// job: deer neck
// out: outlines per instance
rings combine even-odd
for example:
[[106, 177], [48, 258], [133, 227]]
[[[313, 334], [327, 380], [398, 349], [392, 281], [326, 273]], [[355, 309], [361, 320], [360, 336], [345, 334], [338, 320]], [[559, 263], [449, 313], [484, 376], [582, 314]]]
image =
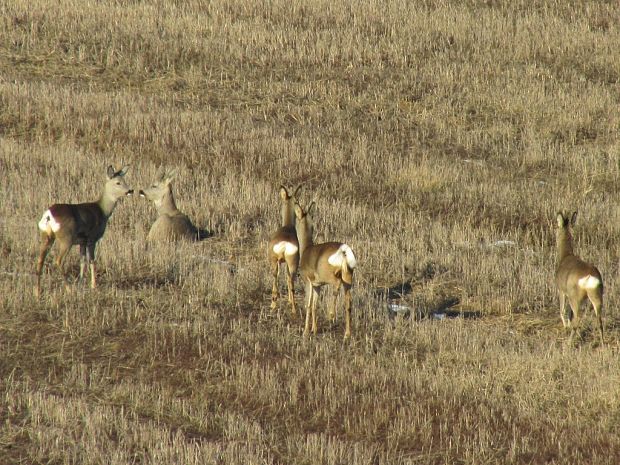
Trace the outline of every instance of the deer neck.
[[110, 193], [105, 191], [97, 202], [97, 203], [102, 211], [106, 218], [110, 217], [117, 203], [118, 199], [113, 197]]
[[166, 193], [159, 199], [155, 203], [157, 210], [160, 215], [172, 215], [178, 211], [174, 199], [171, 189], [168, 189]]
[[312, 236], [313, 232], [312, 227], [308, 223], [306, 219], [301, 222], [297, 224], [297, 233], [300, 251], [300, 256], [302, 256], [307, 249], [313, 245], [313, 240]]
[[571, 234], [568, 230], [560, 229], [557, 234], [557, 245], [558, 263], [567, 256], [573, 255], [572, 238]]
[[295, 227], [295, 216], [293, 203], [291, 198], [288, 200], [284, 201], [282, 207], [281, 211], [282, 221], [282, 227]]

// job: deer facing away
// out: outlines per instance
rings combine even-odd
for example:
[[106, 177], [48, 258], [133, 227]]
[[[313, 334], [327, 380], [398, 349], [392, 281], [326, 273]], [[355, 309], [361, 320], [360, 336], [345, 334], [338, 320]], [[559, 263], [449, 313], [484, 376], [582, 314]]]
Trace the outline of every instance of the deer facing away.
[[107, 169], [107, 180], [101, 197], [94, 202], [75, 204], [54, 204], [46, 210], [38, 224], [40, 231], [41, 240], [40, 251], [36, 269], [37, 279], [35, 290], [35, 295], [39, 297], [41, 288], [41, 274], [45, 259], [54, 242], [58, 242], [58, 253], [55, 261], [68, 290], [69, 287], [67, 277], [64, 271], [63, 262], [65, 257], [73, 245], [77, 244], [80, 248], [80, 280], [84, 278], [86, 265], [90, 264], [91, 282], [91, 287], [96, 288], [95, 259], [95, 246], [104, 233], [109, 219], [119, 199], [124, 196], [133, 194], [133, 190], [128, 187], [124, 179], [129, 166], [125, 166], [119, 171], [115, 171], [111, 165]]
[[185, 214], [178, 210], [172, 193], [171, 182], [177, 174], [177, 170], [174, 169], [166, 173], [164, 169], [160, 168], [152, 185], [139, 191], [140, 196], [154, 203], [158, 213], [158, 217], [151, 227], [147, 236], [147, 242], [159, 242], [183, 240], [195, 241], [203, 239], [208, 234], [205, 232], [196, 228]]
[[[564, 328], [571, 329], [570, 341], [572, 342], [574, 335], [578, 328], [580, 316], [580, 308], [586, 299], [590, 301], [597, 317], [600, 334], [601, 346], [604, 342], [604, 334], [602, 318], [603, 292], [603, 282], [599, 270], [594, 266], [582, 260], [573, 253], [572, 238], [570, 227], [575, 225], [577, 212], [573, 212], [571, 219], [559, 212], [557, 216], [557, 227], [556, 234], [558, 261], [555, 278], [560, 298], [560, 314]], [[566, 297], [570, 306], [569, 312], [565, 312]]]
[[305, 283], [306, 295], [306, 314], [304, 332], [304, 337], [308, 336], [310, 329], [310, 316], [312, 316], [312, 332], [316, 334], [317, 328], [316, 305], [320, 288], [325, 285], [334, 285], [334, 302], [333, 307], [330, 311], [330, 317], [334, 320], [336, 299], [341, 285], [344, 289], [345, 319], [345, 329], [344, 338], [348, 339], [351, 334], [351, 288], [353, 284], [353, 273], [357, 263], [355, 256], [351, 248], [346, 244], [338, 242], [329, 242], [318, 244], [313, 244], [313, 229], [309, 219], [309, 214], [315, 205], [313, 201], [305, 210], [299, 205], [294, 206], [297, 220], [297, 232], [299, 241], [301, 258], [300, 263], [300, 273]]
[[280, 186], [280, 190], [282, 225], [270, 238], [268, 246], [268, 258], [273, 274], [273, 283], [271, 305], [272, 310], [276, 309], [279, 296], [278, 283], [278, 279], [280, 264], [286, 263], [288, 290], [288, 297], [291, 307], [291, 312], [293, 316], [297, 315], [294, 297], [294, 283], [299, 263], [299, 245], [295, 225], [295, 215], [294, 211], [295, 199], [301, 187], [299, 185], [291, 195], [285, 186]]

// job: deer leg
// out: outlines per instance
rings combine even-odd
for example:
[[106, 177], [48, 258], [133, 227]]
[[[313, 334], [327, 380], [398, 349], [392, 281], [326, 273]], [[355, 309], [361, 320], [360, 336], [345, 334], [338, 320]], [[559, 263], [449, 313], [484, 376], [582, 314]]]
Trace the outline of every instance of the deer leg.
[[564, 293], [560, 291], [559, 295], [560, 301], [560, 314], [562, 323], [564, 328], [567, 328], [570, 323], [570, 320], [567, 320], [566, 315], [566, 297]]
[[85, 272], [86, 272], [87, 262], [87, 251], [86, 244], [81, 243], [79, 246], [80, 258], [80, 273], [79, 278], [81, 282], [84, 278]]
[[291, 313], [293, 317], [297, 317], [297, 312], [295, 304], [294, 295], [294, 283], [295, 275], [287, 265], [287, 272], [288, 292], [288, 296], [291, 307]]
[[592, 295], [588, 295], [594, 309], [597, 318], [599, 329], [601, 342], [601, 346], [605, 345], [604, 344], [604, 330], [602, 318], [602, 295], [593, 292]]
[[351, 311], [352, 303], [351, 290], [351, 286], [345, 283], [344, 287], [345, 309], [345, 329], [344, 340], [349, 339], [351, 335]]
[[335, 286], [334, 292], [333, 295], [333, 299], [329, 308], [328, 313], [329, 319], [333, 322], [336, 320], [337, 312], [336, 308], [337, 304], [338, 297], [341, 285], [341, 282], [338, 282]]
[[304, 338], [308, 338], [310, 327], [310, 316], [314, 293], [313, 291], [313, 287], [309, 281], [308, 281], [306, 285], [306, 311], [304, 331], [303, 334]]
[[313, 334], [317, 334], [318, 327], [317, 322], [316, 308], [319, 294], [319, 288], [314, 286], [312, 288], [313, 301], [312, 302], [312, 330]]
[[71, 290], [67, 276], [64, 269], [64, 259], [70, 250], [72, 246], [72, 242], [60, 240], [59, 243], [60, 246], [56, 260], [56, 264], [59, 271], [62, 277], [67, 291]]
[[570, 298], [569, 298], [569, 302], [572, 312], [572, 317], [570, 320], [569, 327], [571, 330], [570, 338], [570, 342], [572, 342], [576, 333], [578, 329], [578, 326], [580, 322], [580, 317], [579, 313], [580, 301]]
[[272, 265], [273, 285], [272, 289], [271, 306], [272, 311], [276, 311], [275, 310], [277, 306], [277, 301], [279, 297], [278, 283], [279, 267], [279, 263], [277, 259]]
[[294, 294], [294, 289], [295, 275], [296, 275], [299, 263], [299, 254], [294, 254], [292, 255], [285, 255], [285, 259], [287, 267], [288, 296], [291, 307], [291, 312], [293, 317], [297, 317], [297, 311], [295, 303]]
[[37, 277], [37, 281], [36, 286], [34, 290], [35, 297], [40, 297], [41, 279], [41, 275], [45, 259], [50, 249], [54, 242], [54, 237], [46, 234], [41, 234], [41, 238], [40, 251], [37, 263], [36, 271]]
[[96, 280], [95, 257], [95, 244], [87, 244], [87, 248], [86, 252], [88, 261], [90, 266], [91, 280], [91, 288], [94, 289], [96, 288]]

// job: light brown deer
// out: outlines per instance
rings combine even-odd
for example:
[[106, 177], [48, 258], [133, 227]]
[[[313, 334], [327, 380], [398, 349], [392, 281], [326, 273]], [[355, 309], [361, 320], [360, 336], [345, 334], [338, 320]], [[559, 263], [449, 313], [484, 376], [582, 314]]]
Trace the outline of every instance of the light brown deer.
[[294, 283], [299, 263], [299, 245], [295, 225], [295, 218], [294, 207], [296, 197], [301, 188], [300, 184], [291, 195], [285, 186], [280, 186], [281, 211], [282, 225], [271, 237], [268, 244], [268, 258], [273, 274], [273, 282], [271, 306], [272, 311], [276, 309], [279, 296], [278, 281], [279, 270], [282, 263], [286, 264], [287, 273], [288, 295], [292, 315], [297, 317], [297, 312], [294, 297]]
[[178, 210], [172, 193], [171, 182], [177, 174], [177, 170], [174, 169], [166, 173], [164, 169], [160, 168], [152, 185], [149, 187], [139, 191], [140, 196], [148, 200], [153, 202], [159, 215], [151, 227], [147, 236], [147, 242], [158, 242], [183, 240], [196, 241], [201, 239], [206, 236], [205, 232], [196, 228], [185, 214]]
[[77, 244], [80, 248], [80, 281], [84, 278], [86, 264], [90, 264], [91, 280], [91, 287], [96, 288], [95, 259], [95, 246], [104, 233], [109, 219], [119, 199], [124, 196], [132, 194], [133, 190], [128, 187], [124, 179], [129, 166], [125, 166], [119, 171], [115, 171], [111, 165], [107, 169], [107, 180], [101, 197], [95, 202], [75, 204], [55, 204], [45, 211], [38, 225], [41, 232], [41, 241], [40, 252], [36, 268], [37, 280], [35, 291], [36, 296], [40, 296], [41, 284], [41, 274], [45, 259], [54, 242], [58, 241], [59, 249], [55, 262], [63, 278], [66, 288], [70, 289], [63, 265], [63, 260], [73, 245]]
[[[601, 345], [604, 345], [604, 332], [602, 318], [603, 292], [603, 282], [599, 270], [594, 266], [582, 260], [573, 253], [572, 238], [570, 227], [575, 225], [577, 212], [574, 212], [570, 219], [561, 213], [557, 214], [557, 228], [556, 233], [558, 260], [555, 276], [560, 298], [560, 315], [564, 327], [571, 329], [570, 341], [572, 342], [574, 335], [578, 328], [582, 303], [587, 299], [591, 302], [598, 320], [600, 333]], [[566, 298], [568, 298], [570, 309], [567, 315], [565, 311]]]
[[309, 336], [310, 326], [310, 319], [312, 315], [312, 332], [316, 335], [317, 327], [316, 306], [320, 288], [325, 284], [334, 286], [334, 307], [329, 316], [335, 319], [335, 306], [340, 287], [344, 287], [345, 311], [345, 329], [344, 338], [348, 339], [351, 334], [351, 288], [353, 284], [353, 273], [357, 263], [354, 253], [349, 245], [339, 242], [328, 242], [320, 244], [313, 244], [313, 228], [309, 219], [309, 214], [315, 205], [312, 201], [305, 211], [299, 204], [294, 207], [297, 220], [296, 224], [301, 256], [300, 265], [300, 273], [305, 283], [306, 295], [306, 314], [304, 332], [304, 337]]

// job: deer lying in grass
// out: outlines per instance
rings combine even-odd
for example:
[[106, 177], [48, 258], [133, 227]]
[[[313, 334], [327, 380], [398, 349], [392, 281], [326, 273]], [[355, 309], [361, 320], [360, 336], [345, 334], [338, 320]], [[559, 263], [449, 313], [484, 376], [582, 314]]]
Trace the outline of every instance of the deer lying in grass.
[[[344, 289], [345, 307], [345, 329], [344, 338], [348, 339], [351, 334], [351, 289], [353, 282], [353, 272], [356, 266], [356, 259], [352, 250], [348, 245], [338, 242], [328, 242], [320, 244], [313, 244], [313, 229], [308, 216], [314, 205], [313, 201], [305, 211], [297, 203], [295, 210], [297, 221], [297, 231], [301, 254], [300, 267], [300, 272], [306, 286], [306, 314], [304, 332], [304, 337], [308, 336], [310, 329], [310, 315], [312, 315], [312, 332], [316, 334], [317, 328], [316, 306], [320, 287], [327, 284], [335, 287], [334, 298], [336, 299], [341, 285]], [[334, 307], [330, 316], [335, 319], [335, 300]]]
[[295, 225], [295, 216], [294, 209], [295, 199], [301, 187], [299, 185], [291, 195], [286, 187], [281, 186], [280, 189], [282, 226], [270, 238], [268, 246], [268, 256], [274, 279], [272, 291], [271, 309], [275, 310], [279, 296], [278, 283], [278, 279], [280, 264], [286, 263], [287, 273], [288, 293], [288, 297], [291, 307], [291, 312], [293, 316], [297, 315], [294, 297], [294, 285], [295, 277], [299, 263], [299, 245]]
[[124, 196], [132, 194], [133, 190], [128, 187], [124, 179], [129, 166], [125, 166], [119, 171], [115, 171], [111, 165], [107, 169], [107, 180], [101, 197], [95, 202], [76, 204], [55, 204], [45, 211], [38, 225], [41, 232], [41, 243], [36, 272], [37, 276], [37, 283], [35, 289], [35, 295], [39, 297], [41, 288], [41, 274], [45, 259], [55, 240], [59, 245], [58, 254], [55, 261], [65, 283], [65, 287], [69, 289], [68, 280], [63, 268], [63, 260], [74, 244], [78, 244], [80, 248], [80, 281], [84, 278], [86, 263], [90, 264], [91, 280], [91, 287], [96, 288], [95, 259], [95, 246], [104, 233], [109, 219], [119, 199]]
[[[580, 308], [583, 302], [587, 299], [591, 302], [598, 320], [600, 333], [601, 345], [604, 345], [604, 334], [602, 318], [603, 292], [603, 282], [599, 270], [594, 266], [582, 260], [573, 253], [572, 238], [570, 227], [575, 225], [577, 212], [574, 212], [570, 219], [561, 213], [557, 214], [557, 227], [556, 236], [557, 242], [558, 262], [555, 277], [560, 297], [560, 314], [564, 328], [570, 328], [571, 332], [570, 341], [572, 341], [579, 324]], [[571, 307], [567, 315], [565, 311], [566, 296]]]
[[151, 227], [147, 237], [147, 242], [159, 242], [183, 240], [196, 241], [203, 239], [207, 236], [206, 231], [199, 230], [192, 223], [187, 216], [177, 209], [174, 199], [171, 186], [171, 182], [177, 174], [177, 170], [174, 169], [167, 173], [163, 168], [160, 168], [152, 185], [149, 187], [139, 191], [140, 196], [154, 203], [159, 215]]

